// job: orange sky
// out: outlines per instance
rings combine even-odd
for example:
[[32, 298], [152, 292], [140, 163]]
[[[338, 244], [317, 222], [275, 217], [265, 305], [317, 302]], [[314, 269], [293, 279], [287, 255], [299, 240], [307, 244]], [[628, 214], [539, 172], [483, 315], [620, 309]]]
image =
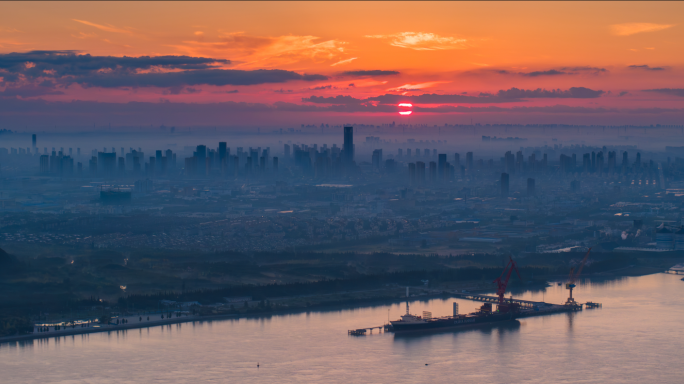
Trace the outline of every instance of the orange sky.
[[[407, 95], [433, 94], [478, 96], [516, 88], [524, 90], [585, 88], [603, 93], [590, 97], [564, 97], [548, 96], [491, 104], [483, 101], [439, 102], [422, 107], [453, 106], [558, 106], [629, 109], [668, 108], [675, 114], [684, 106], [684, 84], [682, 60], [684, 2], [340, 2], [90, 2], [4, 2], [0, 4], [0, 86], [0, 97], [13, 98], [13, 102], [42, 100], [52, 102], [77, 100], [110, 103], [144, 102], [201, 103], [238, 102], [330, 107], [330, 104], [302, 101], [312, 96], [331, 97], [350, 96], [368, 104], [370, 98], [386, 94]], [[310, 80], [267, 81], [249, 85], [201, 82], [166, 86], [163, 80], [155, 80], [156, 85], [99, 85], [46, 71], [52, 92], [45, 92], [45, 77], [24, 78], [16, 68], [3, 70], [3, 54], [48, 51], [68, 50], [99, 57], [187, 56], [230, 60], [213, 64], [212, 69], [253, 71], [258, 70], [280, 70], [320, 76]], [[187, 71], [185, 67], [136, 68], [135, 73]], [[333, 115], [356, 112], [314, 111], [288, 112], [289, 114], [326, 113]], [[392, 74], [342, 74], [356, 71], [396, 71]], [[110, 69], [92, 72], [97, 75], [109, 74]]]

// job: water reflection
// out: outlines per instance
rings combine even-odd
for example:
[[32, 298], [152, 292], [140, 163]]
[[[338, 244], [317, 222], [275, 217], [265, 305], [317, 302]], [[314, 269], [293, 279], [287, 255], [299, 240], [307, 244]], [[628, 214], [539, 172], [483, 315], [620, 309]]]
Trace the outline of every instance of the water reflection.
[[[684, 328], [680, 325], [684, 314], [684, 283], [675, 275], [654, 275], [640, 277], [583, 279], [577, 293], [578, 300], [603, 303], [603, 309], [526, 318], [515, 321], [463, 329], [457, 328], [421, 333], [376, 333], [363, 337], [349, 337], [346, 330], [384, 324], [389, 317], [395, 319], [405, 312], [404, 300], [380, 302], [371, 305], [321, 308], [304, 312], [282, 312], [263, 319], [258, 317], [195, 322], [187, 325], [159, 326], [138, 330], [139, 337], [126, 337], [128, 331], [117, 333], [118, 340], [110, 333], [95, 333], [57, 339], [45, 339], [0, 345], [1, 383], [48, 382], [82, 382], [86, 377], [93, 382], [154, 382], [193, 383], [197, 382], [314, 383], [390, 382], [394, 383], [443, 382], [457, 378], [459, 383], [576, 383], [578, 372], [591, 372], [578, 379], [592, 383], [651, 382], [655, 371], [658, 383], [681, 383], [681, 351], [684, 347]], [[458, 301], [461, 313], [473, 312], [481, 303], [443, 297], [411, 301], [411, 312], [431, 311], [435, 316], [451, 315], [453, 301]], [[514, 298], [561, 303], [567, 299], [567, 289], [555, 283], [551, 286], [516, 292]], [[126, 370], [121, 369], [121, 361], [126, 361]], [[262, 362], [258, 372], [255, 362]]]
[[450, 328], [431, 330], [394, 333], [392, 338], [396, 342], [410, 342], [412, 341], [450, 334], [454, 335], [473, 332], [474, 333], [480, 333], [490, 335], [496, 330], [500, 336], [520, 331], [521, 324], [519, 320], [513, 320], [511, 321], [504, 321], [495, 323], [461, 327]]

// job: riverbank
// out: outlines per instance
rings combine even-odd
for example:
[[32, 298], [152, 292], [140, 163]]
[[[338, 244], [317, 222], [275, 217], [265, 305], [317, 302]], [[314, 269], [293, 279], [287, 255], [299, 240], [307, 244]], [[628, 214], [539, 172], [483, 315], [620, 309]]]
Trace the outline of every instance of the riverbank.
[[[200, 315], [184, 314], [180, 317], [176, 317], [147, 320], [148, 314], [143, 315], [133, 314], [121, 316], [118, 319], [125, 319], [129, 322], [124, 324], [100, 326], [100, 325], [83, 328], [70, 328], [57, 331], [43, 332], [12, 336], [0, 337], [0, 344], [77, 335], [153, 327], [173, 324], [202, 321], [247, 318], [257, 318], [292, 313], [299, 313], [316, 310], [354, 308], [405, 301], [405, 287], [392, 286], [380, 289], [351, 291], [327, 294], [315, 294], [278, 298], [270, 300], [271, 307], [262, 309], [258, 312], [246, 313], [213, 313]], [[418, 287], [411, 287], [411, 300], [426, 300], [439, 297], [448, 297], [457, 292], [466, 291], [472, 293], [491, 293], [495, 288], [493, 283], [478, 281], [479, 282], [442, 283], [438, 288]], [[664, 272], [661, 268], [631, 266], [617, 270], [595, 274], [587, 277], [605, 277], [638, 276]], [[525, 284], [524, 289], [541, 289], [549, 283]], [[555, 276], [546, 276], [552, 280]], [[565, 276], [557, 276], [559, 280]], [[516, 290], [520, 288], [511, 286]]]
[[[143, 315], [143, 321], [138, 321], [139, 315], [122, 316], [118, 319], [126, 318], [130, 323], [116, 325], [96, 326], [81, 328], [69, 328], [64, 330], [0, 337], [0, 344], [77, 335], [135, 329], [152, 327], [191, 322], [232, 319], [260, 318], [277, 315], [307, 312], [313, 310], [354, 308], [406, 301], [400, 293], [405, 293], [405, 287], [386, 290], [368, 290], [325, 295], [307, 295], [277, 299], [272, 301], [281, 304], [276, 308], [267, 309], [256, 313], [231, 313], [196, 315], [183, 315], [179, 317], [151, 320], [146, 320], [147, 315]], [[419, 292], [411, 294], [411, 300], [426, 300], [451, 295], [443, 290], [434, 290], [421, 287], [412, 287], [410, 292]], [[303, 306], [292, 306], [298, 303], [303, 303]]]

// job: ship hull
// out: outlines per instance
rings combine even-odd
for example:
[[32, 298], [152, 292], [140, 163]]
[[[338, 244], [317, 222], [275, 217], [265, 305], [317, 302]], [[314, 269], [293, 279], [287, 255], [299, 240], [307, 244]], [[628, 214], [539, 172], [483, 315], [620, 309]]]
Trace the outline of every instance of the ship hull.
[[513, 320], [516, 318], [510, 314], [505, 315], [495, 315], [479, 316], [463, 318], [457, 318], [437, 319], [430, 321], [418, 323], [403, 323], [400, 321], [395, 321], [391, 322], [393, 332], [422, 331], [450, 328], [469, 327], [480, 325], [489, 324]]

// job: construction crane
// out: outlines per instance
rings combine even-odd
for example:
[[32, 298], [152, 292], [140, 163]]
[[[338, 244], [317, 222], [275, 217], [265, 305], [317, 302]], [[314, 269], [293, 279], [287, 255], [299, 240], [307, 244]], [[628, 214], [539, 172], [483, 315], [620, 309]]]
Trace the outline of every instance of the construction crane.
[[498, 306], [499, 312], [509, 312], [515, 309], [518, 305], [513, 303], [512, 301], [509, 303], [505, 302], [504, 295], [511, 275], [514, 269], [519, 278], [522, 280], [522, 278], [517, 268], [517, 265], [509, 255], [509, 261], [508, 263], [502, 272], [501, 276], [493, 281], [497, 284]]
[[577, 305], [573, 297], [573, 290], [576, 286], [576, 282], [578, 279], [587, 260], [591, 250], [591, 247], [589, 249], [580, 263], [576, 273], [574, 273], [574, 268], [570, 268], [568, 283], [566, 283], [566, 287], [569, 291], [569, 297], [564, 305]]

